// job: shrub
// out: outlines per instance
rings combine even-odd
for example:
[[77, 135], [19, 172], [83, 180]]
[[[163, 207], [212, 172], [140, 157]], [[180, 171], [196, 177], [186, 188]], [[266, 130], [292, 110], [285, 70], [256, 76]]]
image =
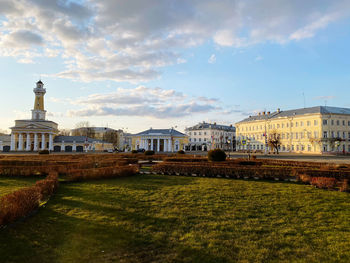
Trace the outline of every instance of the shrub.
[[15, 221], [15, 220], [28, 214], [39, 206], [39, 203], [41, 198], [40, 189], [34, 186], [33, 187], [29, 187], [21, 189], [1, 197], [0, 202], [0, 225], [7, 224]]
[[128, 166], [123, 166], [107, 167], [103, 168], [85, 169], [81, 169], [73, 171], [68, 175], [68, 180], [73, 181], [80, 181], [94, 179], [102, 179], [120, 177], [130, 176], [135, 175], [138, 171], [138, 167], [135, 165], [130, 165]]
[[301, 174], [299, 175], [298, 176], [298, 180], [301, 182], [309, 184], [311, 181], [311, 176], [310, 176], [306, 174]]
[[176, 153], [179, 154], [184, 154], [186, 153], [182, 150], [180, 150]]
[[348, 179], [344, 179], [341, 183], [340, 186], [339, 191], [344, 192], [349, 192], [350, 188], [349, 185], [349, 181]]
[[137, 154], [139, 152], [136, 150], [132, 150], [131, 153], [133, 154]]
[[49, 150], [42, 150], [38, 152], [40, 153], [38, 154], [50, 154]]
[[215, 150], [210, 150], [208, 153], [208, 159], [211, 161], [217, 161], [217, 162], [221, 161], [225, 161], [226, 159], [226, 153], [220, 149], [213, 149]]
[[317, 187], [317, 188], [326, 189], [334, 189], [336, 185], [336, 179], [331, 177], [312, 177], [311, 182], [311, 184]]
[[153, 155], [156, 153], [152, 150], [148, 150], [143, 153], [146, 155]]

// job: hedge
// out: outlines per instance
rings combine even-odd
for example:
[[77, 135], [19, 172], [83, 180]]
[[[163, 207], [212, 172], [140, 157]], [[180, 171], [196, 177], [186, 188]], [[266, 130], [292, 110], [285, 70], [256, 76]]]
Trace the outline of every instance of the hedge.
[[30, 187], [23, 188], [3, 196], [0, 199], [0, 225], [3, 225], [11, 223], [18, 219], [27, 215], [31, 212], [39, 207], [39, 202], [45, 200], [57, 190], [58, 186], [58, 178], [57, 174], [50, 174], [47, 178], [43, 180], [37, 181], [35, 185]]

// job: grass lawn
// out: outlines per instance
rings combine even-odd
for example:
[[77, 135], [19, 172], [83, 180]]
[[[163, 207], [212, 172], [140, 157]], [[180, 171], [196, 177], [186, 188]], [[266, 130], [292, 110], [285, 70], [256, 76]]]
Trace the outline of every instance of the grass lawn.
[[27, 178], [3, 177], [0, 176], [0, 197], [7, 194], [12, 192], [16, 190], [24, 187], [31, 186], [38, 180], [40, 180], [41, 179], [31, 177]]
[[12, 227], [0, 230], [0, 262], [159, 262], [350, 262], [350, 194], [316, 189], [309, 186], [287, 183], [184, 177], [158, 176], [150, 175], [118, 179], [67, 184], [61, 184], [59, 191], [36, 215]]

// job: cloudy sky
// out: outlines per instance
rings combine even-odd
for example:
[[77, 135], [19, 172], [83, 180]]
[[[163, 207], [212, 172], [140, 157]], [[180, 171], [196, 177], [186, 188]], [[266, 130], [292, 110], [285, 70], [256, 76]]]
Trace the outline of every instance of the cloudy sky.
[[1, 101], [0, 130], [13, 126], [15, 118], [29, 118], [34, 101], [33, 89], [37, 80], [41, 77], [47, 90], [46, 105], [49, 119], [59, 123], [59, 128], [71, 128], [81, 121], [87, 121], [96, 126], [106, 126], [126, 129], [130, 132], [138, 132], [150, 127], [159, 128], [177, 127], [181, 130], [200, 121], [208, 121], [231, 124], [261, 110], [289, 109], [327, 104], [333, 106], [350, 107], [350, 0], [131, 0], [0, 0], [0, 53]]

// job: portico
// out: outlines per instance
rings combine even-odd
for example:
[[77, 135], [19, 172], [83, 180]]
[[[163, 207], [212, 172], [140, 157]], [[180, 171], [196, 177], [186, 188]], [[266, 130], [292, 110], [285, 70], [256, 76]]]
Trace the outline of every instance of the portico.
[[133, 135], [132, 145], [134, 150], [142, 149], [147, 150], [152, 150], [156, 152], [172, 152], [177, 151], [183, 149], [184, 141], [188, 137], [184, 134], [179, 132], [173, 129], [149, 129], [149, 130]]

